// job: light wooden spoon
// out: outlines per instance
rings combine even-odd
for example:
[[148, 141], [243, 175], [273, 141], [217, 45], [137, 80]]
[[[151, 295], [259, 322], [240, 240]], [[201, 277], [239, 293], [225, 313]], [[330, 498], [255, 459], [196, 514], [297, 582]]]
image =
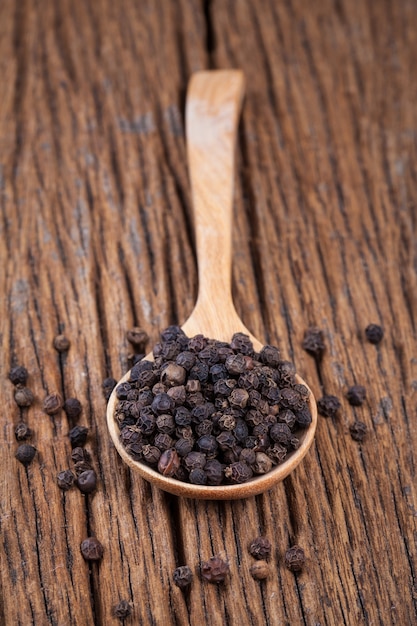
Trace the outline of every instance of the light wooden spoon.
[[[186, 108], [187, 151], [192, 190], [197, 253], [199, 286], [197, 303], [191, 315], [182, 328], [188, 337], [200, 334], [223, 341], [230, 342], [233, 334], [239, 331], [249, 335], [257, 352], [263, 345], [252, 335], [239, 318], [232, 301], [231, 286], [233, 185], [234, 181], [234, 155], [238, 122], [244, 91], [243, 72], [235, 70], [200, 71], [192, 76], [188, 88]], [[147, 466], [132, 459], [120, 441], [118, 427], [114, 414], [118, 401], [114, 390], [109, 400], [107, 412], [108, 427], [115, 446], [124, 461], [144, 478], [164, 490], [179, 496], [203, 499], [235, 499], [253, 496], [269, 489], [282, 480], [297, 466], [306, 454], [313, 441], [317, 422], [317, 410], [313, 395], [310, 390], [309, 404], [313, 420], [308, 428], [299, 432], [300, 447], [288, 455], [285, 461], [266, 474], [257, 476], [245, 483], [235, 485], [205, 486], [191, 484], [167, 477]], [[129, 380], [129, 371], [119, 382]], [[298, 375], [297, 382], [309, 387]], [[144, 358], [154, 360], [151, 353]]]

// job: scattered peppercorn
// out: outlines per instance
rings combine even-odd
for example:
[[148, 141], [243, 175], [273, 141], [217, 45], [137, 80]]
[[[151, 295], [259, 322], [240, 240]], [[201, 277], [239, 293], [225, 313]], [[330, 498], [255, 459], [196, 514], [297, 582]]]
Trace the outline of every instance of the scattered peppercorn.
[[25, 385], [27, 381], [28, 377], [28, 372], [26, 368], [22, 366], [14, 366], [10, 371], [8, 376], [11, 382], [15, 385]]
[[95, 471], [91, 469], [87, 469], [78, 475], [77, 482], [78, 487], [81, 492], [87, 494], [91, 493], [96, 490], [97, 484], [97, 477]]
[[366, 390], [364, 386], [358, 385], [352, 385], [347, 391], [346, 396], [349, 402], [353, 406], [359, 406], [363, 404], [366, 398]]
[[88, 462], [88, 460], [86, 452], [83, 447], [79, 446], [73, 448], [71, 454], [71, 458], [74, 463], [77, 463], [81, 461], [85, 461]]
[[81, 553], [84, 559], [90, 561], [95, 561], [100, 560], [103, 556], [104, 550], [102, 545], [99, 540], [95, 537], [88, 537], [80, 544]]
[[85, 444], [87, 438], [88, 432], [88, 427], [80, 426], [76, 426], [70, 430], [69, 435], [70, 441], [72, 448], [81, 447]]
[[68, 338], [64, 335], [63, 334], [59, 334], [54, 338], [53, 343], [54, 348], [60, 353], [63, 353], [68, 351], [70, 347], [70, 342]]
[[44, 400], [43, 405], [43, 410], [49, 415], [56, 415], [62, 409], [63, 403], [60, 394], [56, 393], [52, 393], [47, 396]]
[[36, 453], [36, 448], [31, 445], [27, 444], [21, 444], [17, 449], [15, 456], [17, 460], [21, 462], [24, 466], [28, 466], [32, 461]]
[[383, 338], [384, 334], [383, 328], [379, 325], [375, 324], [369, 324], [365, 330], [365, 335], [368, 341], [373, 344], [379, 344]]
[[351, 436], [355, 441], [362, 442], [365, 437], [366, 437], [367, 433], [367, 428], [366, 424], [360, 421], [356, 421], [352, 424], [351, 424], [349, 428]]
[[69, 490], [73, 485], [75, 481], [75, 477], [73, 473], [70, 469], [67, 469], [62, 471], [57, 474], [57, 481], [58, 487], [64, 491]]
[[23, 441], [31, 438], [32, 434], [32, 430], [23, 422], [19, 422], [15, 428], [15, 436], [17, 441]]
[[319, 414], [325, 417], [335, 418], [337, 413], [341, 407], [341, 403], [337, 397], [333, 395], [328, 394], [320, 398], [317, 402], [317, 407]]
[[324, 336], [323, 331], [317, 327], [311, 327], [305, 331], [304, 338], [302, 344], [303, 349], [305, 350], [313, 356], [317, 358], [321, 357], [325, 349]]
[[255, 539], [249, 544], [249, 551], [252, 556], [257, 559], [264, 560], [270, 556], [271, 552], [271, 547], [272, 549], [271, 543], [268, 538], [263, 536], [260, 536]]
[[134, 327], [126, 332], [126, 337], [129, 342], [136, 348], [144, 348], [148, 341], [149, 337], [145, 330], [138, 327]]
[[202, 563], [201, 568], [201, 574], [204, 579], [208, 582], [214, 584], [224, 582], [226, 578], [230, 573], [230, 569], [229, 564], [225, 561], [219, 556], [213, 556], [207, 561]]
[[131, 603], [127, 600], [120, 600], [113, 608], [113, 613], [114, 617], [116, 617], [121, 620], [123, 620], [131, 616], [132, 614], [132, 607]]
[[34, 395], [32, 391], [27, 387], [22, 386], [17, 388], [14, 394], [14, 398], [18, 406], [23, 407], [29, 407], [33, 403], [34, 399]]
[[[239, 484], [248, 481], [254, 476], [267, 473], [276, 465], [283, 462], [300, 444], [300, 431], [309, 427], [313, 419], [309, 407], [310, 393], [308, 388], [297, 382], [294, 364], [281, 360], [279, 349], [269, 345], [256, 354], [249, 337], [241, 333], [233, 335], [231, 343], [220, 342], [200, 335], [188, 338], [179, 327], [171, 326], [161, 333], [161, 341], [154, 346], [153, 361], [146, 360], [138, 361], [131, 369], [129, 379], [117, 385], [115, 391], [116, 398], [115, 417], [119, 427], [121, 443], [134, 460], [155, 468], [164, 475], [199, 485]], [[111, 390], [113, 382], [104, 388]]]
[[286, 551], [285, 556], [285, 564], [288, 569], [293, 572], [299, 572], [303, 569], [305, 562], [305, 554], [303, 549], [299, 545], [295, 545]]
[[191, 569], [188, 565], [184, 565], [176, 568], [173, 573], [173, 578], [174, 582], [180, 589], [184, 589], [188, 587], [192, 582], [193, 578], [193, 574]]
[[264, 560], [259, 560], [251, 565], [250, 570], [249, 570], [252, 577], [256, 580], [264, 580], [269, 576], [270, 570], [269, 564]]
[[131, 603], [127, 600], [123, 599], [118, 604], [114, 606], [113, 611], [114, 616], [119, 619], [123, 620], [131, 616], [132, 612], [132, 607]]
[[81, 414], [82, 410], [82, 406], [80, 401], [76, 398], [68, 398], [64, 403], [63, 408], [69, 420], [76, 420]]

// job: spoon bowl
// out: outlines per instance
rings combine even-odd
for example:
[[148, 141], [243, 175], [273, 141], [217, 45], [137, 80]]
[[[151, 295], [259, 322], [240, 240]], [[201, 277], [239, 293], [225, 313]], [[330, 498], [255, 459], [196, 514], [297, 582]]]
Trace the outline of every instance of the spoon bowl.
[[[234, 333], [240, 332], [249, 336], [256, 351], [262, 350], [262, 343], [253, 336], [240, 319], [234, 307], [231, 291], [231, 268], [232, 254], [231, 245], [234, 169], [234, 153], [238, 122], [244, 91], [244, 81], [242, 72], [237, 70], [200, 71], [193, 75], [188, 86], [186, 112], [187, 151], [192, 191], [198, 267], [199, 288], [197, 302], [192, 313], [181, 328], [189, 338], [201, 333], [207, 337], [230, 343]], [[177, 496], [213, 500], [238, 499], [256, 495], [270, 489], [294, 470], [304, 457], [313, 442], [317, 423], [317, 409], [313, 394], [303, 379], [296, 374], [296, 382], [304, 385], [309, 391], [308, 403], [312, 418], [311, 425], [297, 433], [301, 445], [287, 455], [286, 460], [265, 474], [259, 475], [244, 483], [239, 484], [214, 486], [196, 485], [165, 476], [148, 466], [132, 458], [121, 443], [119, 429], [115, 414], [118, 401], [115, 389], [110, 397], [107, 409], [107, 421], [110, 434], [117, 451], [125, 462], [145, 479], [162, 489]], [[118, 383], [129, 381], [129, 371]], [[153, 361], [152, 351], [144, 358]]]

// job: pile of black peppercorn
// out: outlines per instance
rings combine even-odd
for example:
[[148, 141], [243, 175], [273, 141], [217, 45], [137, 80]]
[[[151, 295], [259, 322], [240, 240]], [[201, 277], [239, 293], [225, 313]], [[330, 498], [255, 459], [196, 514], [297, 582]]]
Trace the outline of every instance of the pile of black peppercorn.
[[153, 349], [154, 361], [142, 360], [135, 364], [131, 370], [129, 380], [118, 385], [115, 391], [118, 400], [115, 414], [120, 430], [120, 440], [132, 458], [179, 480], [204, 485], [236, 484], [248, 481], [255, 475], [267, 473], [274, 466], [285, 460], [288, 454], [299, 446], [299, 431], [308, 427], [312, 420], [309, 405], [309, 391], [306, 386], [297, 383], [294, 365], [282, 359], [276, 347], [267, 345], [257, 354], [247, 334], [235, 333], [230, 344], [197, 335], [189, 339], [179, 326], [170, 326], [161, 333], [161, 340]]

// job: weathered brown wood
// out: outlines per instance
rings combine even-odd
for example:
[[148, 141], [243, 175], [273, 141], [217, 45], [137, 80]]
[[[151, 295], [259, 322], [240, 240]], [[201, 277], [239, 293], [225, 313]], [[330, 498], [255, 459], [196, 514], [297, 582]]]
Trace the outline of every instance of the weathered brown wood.
[[[0, 61], [2, 81], [0, 112], [0, 247], [2, 435], [1, 474], [1, 624], [112, 624], [112, 607], [123, 597], [133, 602], [132, 624], [414, 624], [417, 619], [416, 558], [416, 392], [417, 386], [416, 297], [416, 57], [417, 9], [413, 2], [263, 0], [140, 2], [42, 2], [6, 0], [0, 4]], [[167, 323], [183, 323], [193, 308], [198, 288], [184, 136], [184, 96], [191, 72], [210, 67], [243, 69], [248, 87], [239, 139], [233, 243], [233, 288], [236, 310], [255, 337], [278, 344], [319, 397], [324, 392], [339, 395], [344, 405], [337, 420], [320, 418], [314, 447], [294, 473], [269, 493], [239, 502], [196, 502], [174, 498], [151, 487], [123, 465], [108, 437], [101, 383], [105, 375], [119, 378], [129, 367], [125, 331], [135, 323], [146, 328], [153, 342]], [[52, 419], [41, 411], [43, 397], [54, 390], [83, 403], [81, 422], [91, 428], [87, 445], [101, 480], [96, 494], [85, 498], [76, 488], [64, 494], [56, 487], [56, 472], [70, 465], [69, 424], [64, 413]], [[15, 362], [27, 366], [37, 402], [22, 414], [33, 430], [37, 456], [27, 471], [15, 460], [14, 426], [21, 417], [6, 373]], [[249, 575], [248, 541], [262, 532], [274, 543], [270, 579], [259, 585]], [[216, 552], [228, 556], [232, 575], [224, 588], [207, 586], [198, 575], [199, 563]], [[312, 323], [324, 329], [327, 350], [319, 365], [301, 349], [303, 332]], [[89, 568], [81, 556], [78, 543], [94, 532], [106, 548], [102, 562]], [[296, 577], [284, 568], [283, 554], [294, 541], [306, 548], [306, 569]], [[187, 596], [172, 584], [172, 570], [187, 562], [197, 575]], [[369, 398], [361, 408], [350, 407], [343, 395], [353, 382], [366, 385]], [[378, 348], [364, 341], [364, 329], [369, 322], [382, 322], [386, 335]], [[348, 429], [355, 417], [365, 422], [370, 432], [362, 445], [351, 440]], [[68, 354], [60, 357], [52, 347], [53, 337], [62, 330], [73, 342]]]

